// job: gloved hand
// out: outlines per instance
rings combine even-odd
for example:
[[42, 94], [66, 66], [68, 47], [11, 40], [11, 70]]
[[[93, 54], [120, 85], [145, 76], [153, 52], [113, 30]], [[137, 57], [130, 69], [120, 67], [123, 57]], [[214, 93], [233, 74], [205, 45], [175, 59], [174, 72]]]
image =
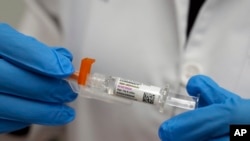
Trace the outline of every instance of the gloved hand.
[[0, 133], [12, 131], [29, 125], [33, 123], [35, 124], [52, 125], [60, 125], [68, 123], [74, 119], [75, 113], [73, 109], [65, 105], [66, 102], [69, 102], [75, 99], [77, 95], [73, 92], [67, 82], [62, 79], [75, 72], [71, 63], [72, 56], [66, 49], [60, 48], [51, 48], [28, 36], [26, 36], [18, 32], [6, 24], [0, 23]]
[[229, 132], [230, 124], [250, 124], [250, 114], [249, 110], [250, 106], [250, 100], [242, 98], [233, 93], [228, 91], [221, 87], [208, 77], [200, 75], [192, 77], [189, 81], [187, 85], [187, 90], [190, 95], [195, 96], [200, 95], [199, 108], [195, 110], [186, 112], [176, 116], [164, 122], [161, 126], [159, 130], [159, 136], [162, 141], [229, 141]]

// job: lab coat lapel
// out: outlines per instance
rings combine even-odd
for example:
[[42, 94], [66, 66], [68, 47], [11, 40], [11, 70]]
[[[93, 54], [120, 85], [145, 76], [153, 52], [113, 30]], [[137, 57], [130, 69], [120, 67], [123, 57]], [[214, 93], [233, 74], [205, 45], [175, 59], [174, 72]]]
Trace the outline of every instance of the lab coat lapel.
[[186, 40], [186, 33], [185, 35], [186, 31], [187, 23], [188, 12], [189, 4], [189, 0], [175, 0], [174, 2], [176, 18], [177, 28], [178, 33], [177, 33], [179, 41], [178, 41], [180, 52], [182, 52], [184, 48]]

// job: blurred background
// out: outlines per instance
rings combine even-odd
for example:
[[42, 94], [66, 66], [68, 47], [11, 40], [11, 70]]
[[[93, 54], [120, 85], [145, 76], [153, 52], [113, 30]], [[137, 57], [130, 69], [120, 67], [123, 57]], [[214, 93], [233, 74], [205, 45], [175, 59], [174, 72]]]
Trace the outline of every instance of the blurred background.
[[22, 17], [22, 15], [25, 9], [25, 5], [24, 0], [0, 0], [0, 21], [3, 22], [9, 23], [11, 25], [17, 28]]

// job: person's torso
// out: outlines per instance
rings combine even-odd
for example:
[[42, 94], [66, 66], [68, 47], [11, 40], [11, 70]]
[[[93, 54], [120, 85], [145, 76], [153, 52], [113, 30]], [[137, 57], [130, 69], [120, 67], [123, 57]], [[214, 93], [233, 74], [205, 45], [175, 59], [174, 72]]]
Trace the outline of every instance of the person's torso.
[[[249, 50], [250, 20], [247, 18], [250, 4], [247, 0], [242, 2], [210, 0], [201, 9], [190, 35], [188, 42], [185, 45], [185, 34], [186, 20], [188, 5], [183, 1], [168, 1], [164, 0], [156, 1], [145, 0], [117, 1], [105, 1], [99, 0], [86, 2], [87, 5], [81, 11], [80, 8], [85, 3], [77, 5], [75, 10], [71, 14], [74, 18], [71, 20], [68, 39], [69, 38], [72, 44], [67, 44], [73, 52], [77, 65], [82, 57], [92, 57], [97, 60], [92, 71], [131, 79], [154, 85], [162, 86], [169, 82], [174, 91], [179, 91], [179, 86], [185, 86], [187, 81], [192, 75], [199, 74], [204, 74], [212, 77], [220, 84], [227, 89], [232, 90], [246, 97], [249, 90], [250, 76], [247, 74], [250, 70], [249, 55]], [[94, 141], [101, 140], [137, 141], [154, 140], [158, 140], [158, 128], [163, 121], [168, 119], [172, 113], [170, 112], [164, 115], [159, 114], [153, 107], [147, 105], [134, 103], [132, 106], [109, 104], [92, 100], [87, 100], [79, 98], [77, 106], [78, 117], [75, 123], [80, 125], [75, 134], [76, 140], [83, 139]]]

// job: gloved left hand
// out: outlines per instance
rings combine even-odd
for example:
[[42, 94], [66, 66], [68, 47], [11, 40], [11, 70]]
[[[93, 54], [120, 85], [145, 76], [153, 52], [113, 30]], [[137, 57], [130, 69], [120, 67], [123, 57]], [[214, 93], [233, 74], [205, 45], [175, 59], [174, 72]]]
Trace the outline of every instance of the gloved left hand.
[[77, 95], [72, 91], [68, 83], [63, 79], [74, 72], [74, 69], [71, 63], [72, 56], [66, 49], [60, 48], [51, 48], [31, 37], [21, 34], [6, 24], [0, 23], [0, 133], [12, 131], [29, 125], [33, 123], [47, 125], [63, 125], [73, 120], [75, 116], [75, 113], [73, 109], [64, 104], [75, 99]]
[[250, 124], [250, 111], [249, 113], [250, 105], [250, 99], [244, 99], [233, 93], [221, 87], [208, 77], [202, 75], [192, 76], [187, 85], [187, 90], [190, 95], [195, 96], [200, 95], [199, 108], [195, 110], [186, 112], [176, 116], [164, 122], [161, 126], [159, 130], [159, 136], [162, 141], [229, 141], [229, 130], [230, 124]]

